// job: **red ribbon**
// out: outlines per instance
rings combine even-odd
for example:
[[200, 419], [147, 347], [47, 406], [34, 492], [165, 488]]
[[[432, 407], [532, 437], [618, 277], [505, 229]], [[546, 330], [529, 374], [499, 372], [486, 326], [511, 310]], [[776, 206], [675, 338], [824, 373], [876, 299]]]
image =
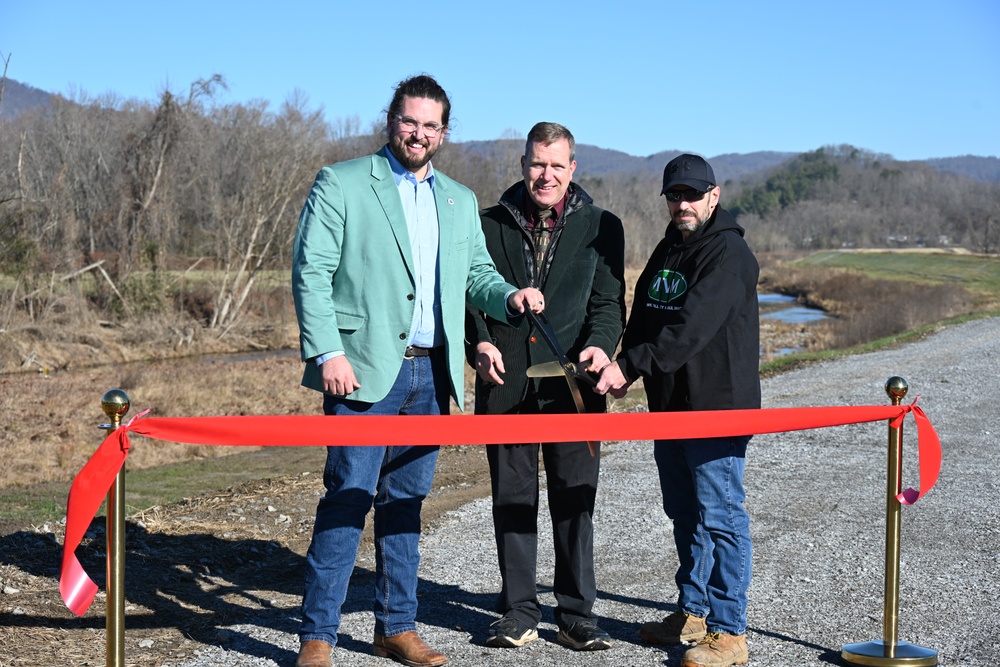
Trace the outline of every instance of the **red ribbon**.
[[67, 520], [60, 583], [61, 598], [71, 611], [81, 617], [92, 603], [98, 587], [83, 570], [75, 552], [128, 454], [130, 432], [170, 442], [225, 446], [335, 446], [504, 444], [530, 441], [555, 442], [674, 439], [719, 437], [782, 432], [887, 420], [897, 429], [908, 412], [913, 414], [917, 424], [920, 484], [927, 484], [922, 490], [907, 489], [897, 496], [901, 504], [913, 504], [935, 485], [940, 470], [941, 452], [939, 437], [921, 408], [911, 405], [898, 406], [831, 407], [655, 413], [435, 416], [371, 416], [364, 419], [332, 419], [327, 416], [236, 416], [138, 419], [146, 410], [108, 435], [73, 481], [68, 497]]

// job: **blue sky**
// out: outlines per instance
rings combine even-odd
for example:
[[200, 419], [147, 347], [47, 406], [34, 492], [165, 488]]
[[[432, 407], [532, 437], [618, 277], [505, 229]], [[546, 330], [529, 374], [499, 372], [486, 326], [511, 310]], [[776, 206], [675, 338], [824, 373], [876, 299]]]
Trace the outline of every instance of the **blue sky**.
[[9, 58], [8, 77], [50, 92], [154, 100], [165, 87], [184, 95], [193, 81], [222, 73], [229, 85], [220, 103], [267, 100], [276, 111], [294, 90], [306, 94], [310, 108], [323, 108], [328, 120], [359, 119], [364, 127], [379, 118], [396, 81], [418, 72], [432, 73], [452, 96], [452, 140], [490, 140], [508, 133], [523, 137], [536, 120], [560, 121], [573, 131], [578, 141], [641, 156], [675, 148], [711, 156], [764, 150], [805, 152], [826, 145], [848, 144], [905, 160], [964, 155], [1000, 156], [1000, 3], [995, 0], [953, 0], [949, 3], [908, 0], [816, 2], [721, 1], [708, 3], [667, 1], [485, 2], [380, 3], [327, 0], [239, 3], [179, 0], [167, 2], [0, 0], [0, 57]]

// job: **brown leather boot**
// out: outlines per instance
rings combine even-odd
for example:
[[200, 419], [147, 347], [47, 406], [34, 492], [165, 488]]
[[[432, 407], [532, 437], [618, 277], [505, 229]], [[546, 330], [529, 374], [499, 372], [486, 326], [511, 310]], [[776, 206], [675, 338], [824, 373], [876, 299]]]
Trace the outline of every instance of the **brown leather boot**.
[[294, 667], [331, 667], [331, 662], [332, 646], [326, 642], [317, 640], [302, 641], [300, 651]]
[[694, 647], [685, 652], [680, 667], [730, 667], [734, 665], [742, 665], [748, 663], [748, 649], [745, 635], [733, 635], [717, 632], [710, 632]]
[[437, 667], [445, 664], [448, 660], [446, 656], [433, 649], [422, 640], [416, 632], [410, 631], [390, 637], [375, 634], [373, 644], [373, 654], [380, 657], [390, 657], [411, 667]]

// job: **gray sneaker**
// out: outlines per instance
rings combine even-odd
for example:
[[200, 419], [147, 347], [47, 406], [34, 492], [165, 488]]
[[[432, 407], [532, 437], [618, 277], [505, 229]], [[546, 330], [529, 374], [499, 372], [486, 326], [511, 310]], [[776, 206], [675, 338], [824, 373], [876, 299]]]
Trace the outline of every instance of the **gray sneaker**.
[[557, 642], [576, 650], [589, 651], [609, 649], [611, 645], [611, 639], [609, 634], [600, 628], [594, 620], [584, 620], [572, 624], [569, 628], [560, 630], [557, 637]]
[[665, 645], [677, 645], [697, 642], [704, 638], [707, 632], [706, 619], [691, 615], [678, 610], [665, 617], [662, 622], [646, 622], [639, 628], [639, 636], [649, 643]]
[[537, 630], [512, 617], [504, 616], [491, 624], [488, 637], [485, 644], [490, 647], [517, 648], [538, 638]]

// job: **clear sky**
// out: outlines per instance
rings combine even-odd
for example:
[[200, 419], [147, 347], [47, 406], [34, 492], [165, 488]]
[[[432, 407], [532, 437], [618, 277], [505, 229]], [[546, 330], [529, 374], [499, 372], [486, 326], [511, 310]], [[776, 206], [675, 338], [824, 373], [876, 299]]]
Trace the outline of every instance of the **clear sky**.
[[643, 156], [666, 150], [686, 150], [710, 156], [766, 150], [797, 152], [846, 143], [904, 160], [965, 155], [1000, 156], [1000, 0], [864, 0], [812, 1], [722, 0], [711, 2], [660, 0], [577, 1], [345, 2], [338, 0], [242, 1], [0, 0], [0, 57], [9, 58], [8, 77], [49, 92], [155, 100], [165, 87], [184, 95], [193, 81], [221, 73], [230, 87], [218, 100], [223, 103], [266, 99], [276, 112], [294, 90], [305, 94], [311, 109], [322, 107], [328, 120], [358, 119], [365, 128], [379, 118], [397, 81], [420, 71], [434, 75], [453, 99], [452, 140], [492, 140], [510, 132], [523, 137], [537, 120], [567, 124], [579, 142]]

